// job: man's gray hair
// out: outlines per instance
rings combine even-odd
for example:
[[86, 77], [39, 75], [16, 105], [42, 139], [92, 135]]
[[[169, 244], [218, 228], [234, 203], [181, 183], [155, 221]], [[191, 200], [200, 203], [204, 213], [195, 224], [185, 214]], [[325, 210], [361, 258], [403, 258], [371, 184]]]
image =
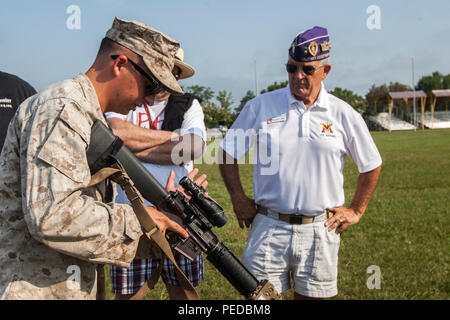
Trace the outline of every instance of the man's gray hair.
[[320, 62], [319, 66], [321, 67], [326, 65], [329, 64], [329, 58], [325, 58], [327, 59], [320, 60]]

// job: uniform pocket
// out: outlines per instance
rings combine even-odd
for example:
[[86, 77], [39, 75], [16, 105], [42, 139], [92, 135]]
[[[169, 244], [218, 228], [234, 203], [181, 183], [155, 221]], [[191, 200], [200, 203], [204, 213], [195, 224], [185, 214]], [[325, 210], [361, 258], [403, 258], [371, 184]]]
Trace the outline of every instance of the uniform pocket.
[[337, 278], [338, 254], [340, 243], [340, 235], [336, 235], [335, 230], [328, 232], [328, 228], [324, 226], [322, 221], [320, 222], [314, 223], [314, 232], [315, 252], [313, 266], [311, 274], [312, 278], [317, 281], [321, 281], [325, 282], [330, 281], [335, 281]]
[[254, 246], [257, 241], [262, 237], [261, 232], [264, 218], [268, 218], [261, 214], [257, 214], [253, 220], [251, 229], [248, 235], [247, 244], [247, 246]]
[[272, 228], [274, 220], [265, 216], [261, 214], [257, 214], [253, 222], [251, 231], [248, 236], [248, 240], [242, 258], [244, 264], [250, 264], [251, 262], [255, 262], [255, 260], [261, 261], [265, 261], [267, 250], [268, 243], [271, 239], [271, 235], [273, 232]]
[[56, 124], [46, 140], [38, 155], [39, 159], [47, 163], [72, 180], [79, 183], [88, 182], [90, 177], [90, 173], [86, 158], [86, 153], [87, 143], [82, 139], [80, 135], [69, 127], [62, 121], [58, 120]]

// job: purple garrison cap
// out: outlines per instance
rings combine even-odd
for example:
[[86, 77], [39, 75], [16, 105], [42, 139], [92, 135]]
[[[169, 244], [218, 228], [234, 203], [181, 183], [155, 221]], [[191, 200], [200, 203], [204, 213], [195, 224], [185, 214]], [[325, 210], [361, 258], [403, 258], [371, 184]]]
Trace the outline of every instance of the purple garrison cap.
[[331, 46], [327, 29], [321, 27], [315, 26], [315, 27], [300, 33], [296, 36], [291, 45], [289, 49], [289, 56], [293, 59], [298, 62], [307, 62], [321, 60], [328, 58]]

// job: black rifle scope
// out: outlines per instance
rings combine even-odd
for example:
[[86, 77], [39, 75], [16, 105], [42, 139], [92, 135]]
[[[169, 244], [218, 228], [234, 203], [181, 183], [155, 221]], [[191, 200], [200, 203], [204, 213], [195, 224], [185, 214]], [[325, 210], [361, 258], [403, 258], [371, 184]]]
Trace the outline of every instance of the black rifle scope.
[[191, 196], [192, 200], [201, 210], [205, 214], [206, 218], [210, 221], [213, 226], [220, 227], [224, 226], [228, 220], [228, 218], [223, 211], [222, 207], [214, 201], [205, 195], [206, 190], [202, 187], [196, 184], [190, 179], [188, 177], [184, 177], [178, 182], [184, 189], [187, 194]]

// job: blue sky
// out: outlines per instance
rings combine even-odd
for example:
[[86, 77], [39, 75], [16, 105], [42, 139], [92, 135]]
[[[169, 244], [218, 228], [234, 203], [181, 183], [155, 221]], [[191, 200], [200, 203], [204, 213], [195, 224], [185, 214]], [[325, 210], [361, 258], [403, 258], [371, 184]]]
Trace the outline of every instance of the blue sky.
[[[412, 84], [411, 57], [415, 58], [415, 76], [416, 80], [437, 70], [445, 74], [450, 73], [450, 0], [419, 1], [343, 0], [339, 1], [243, 0], [195, 0], [133, 1], [111, 0], [31, 1], [15, 0], [2, 3], [0, 15], [0, 70], [18, 75], [40, 90], [52, 83], [86, 71], [92, 63], [100, 42], [115, 17], [141, 21], [165, 33], [180, 42], [185, 51], [185, 61], [196, 68], [195, 76], [180, 82], [185, 87], [195, 84], [210, 87], [216, 92], [224, 89], [232, 93], [236, 106], [248, 90], [255, 90], [254, 68], [256, 60], [259, 91], [276, 81], [280, 82], [287, 79], [284, 65], [287, 59], [287, 49], [297, 33], [316, 25], [328, 28], [332, 45], [331, 54], [332, 71], [325, 81], [326, 88], [330, 90], [338, 86], [350, 89], [361, 95], [365, 94], [372, 84], [380, 84], [395, 81]], [[366, 11], [371, 4], [380, 7], [381, 30], [368, 30], [366, 23], [370, 15]], [[69, 30], [65, 24], [70, 15], [66, 11], [71, 4], [80, 7], [81, 29]]]

